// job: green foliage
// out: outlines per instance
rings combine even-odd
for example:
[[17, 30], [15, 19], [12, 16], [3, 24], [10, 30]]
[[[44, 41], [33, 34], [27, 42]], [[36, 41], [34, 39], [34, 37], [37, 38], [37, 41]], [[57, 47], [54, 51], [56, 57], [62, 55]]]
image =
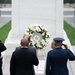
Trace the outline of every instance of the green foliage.
[[5, 41], [11, 28], [11, 21], [9, 22], [1, 28], [0, 29], [0, 39], [3, 41], [1, 42], [5, 42]]
[[64, 30], [65, 30], [70, 41], [72, 45], [75, 45], [75, 28], [71, 27], [67, 22], [64, 22]]

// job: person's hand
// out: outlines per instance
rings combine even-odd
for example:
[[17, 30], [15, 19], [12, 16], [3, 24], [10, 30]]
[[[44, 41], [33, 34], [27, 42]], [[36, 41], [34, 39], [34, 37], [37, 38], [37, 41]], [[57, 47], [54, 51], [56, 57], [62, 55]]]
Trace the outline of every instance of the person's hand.
[[66, 44], [62, 44], [63, 47], [64, 45], [65, 49], [69, 49], [68, 48]]

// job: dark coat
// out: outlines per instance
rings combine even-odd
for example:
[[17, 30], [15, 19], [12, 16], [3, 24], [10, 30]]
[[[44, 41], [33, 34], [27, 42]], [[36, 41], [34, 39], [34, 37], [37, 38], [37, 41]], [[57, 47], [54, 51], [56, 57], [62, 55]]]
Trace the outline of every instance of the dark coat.
[[5, 51], [6, 49], [5, 45], [0, 41], [0, 55], [1, 57], [1, 52]]
[[4, 75], [2, 73], [2, 59], [1, 52], [5, 51], [6, 49], [5, 45], [0, 41], [0, 75]]
[[60, 46], [59, 48], [55, 48], [54, 50], [49, 51], [47, 55], [46, 68], [46, 75], [69, 75], [68, 68], [67, 67], [67, 63], [68, 59], [71, 60], [75, 60], [75, 56], [74, 55], [71, 51], [67, 49], [62, 49]]
[[37, 66], [39, 62], [37, 57], [36, 54], [36, 49], [30, 46], [28, 46], [28, 48], [17, 47], [15, 51], [13, 52], [10, 63], [10, 75], [35, 75], [34, 68], [33, 66], [36, 65]]

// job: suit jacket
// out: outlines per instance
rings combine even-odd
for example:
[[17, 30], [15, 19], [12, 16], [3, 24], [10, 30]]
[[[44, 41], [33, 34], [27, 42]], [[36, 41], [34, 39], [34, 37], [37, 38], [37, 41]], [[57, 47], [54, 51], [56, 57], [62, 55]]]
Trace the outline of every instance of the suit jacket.
[[55, 48], [54, 50], [49, 51], [47, 55], [46, 68], [46, 75], [69, 75], [68, 71], [67, 64], [68, 59], [72, 61], [75, 60], [75, 55], [68, 49], [62, 49], [61, 47], [57, 47], [59, 48]]
[[37, 57], [36, 54], [36, 49], [34, 47], [28, 46], [27, 48], [19, 47], [18, 46], [14, 52], [13, 52], [10, 62], [10, 75], [35, 75], [34, 68], [33, 66], [36, 65], [37, 66], [39, 62]]

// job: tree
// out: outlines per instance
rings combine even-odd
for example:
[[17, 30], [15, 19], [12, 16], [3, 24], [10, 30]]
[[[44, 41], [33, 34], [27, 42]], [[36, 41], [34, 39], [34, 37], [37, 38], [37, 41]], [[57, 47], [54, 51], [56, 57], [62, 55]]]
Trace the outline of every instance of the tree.
[[4, 3], [5, 0], [0, 0], [0, 4]]
[[11, 0], [0, 0], [0, 4], [4, 4], [9, 3], [7, 4], [11, 3]]
[[5, 0], [4, 3], [11, 3], [11, 0]]

